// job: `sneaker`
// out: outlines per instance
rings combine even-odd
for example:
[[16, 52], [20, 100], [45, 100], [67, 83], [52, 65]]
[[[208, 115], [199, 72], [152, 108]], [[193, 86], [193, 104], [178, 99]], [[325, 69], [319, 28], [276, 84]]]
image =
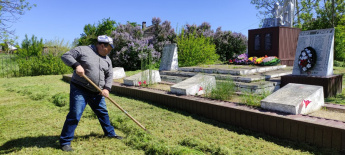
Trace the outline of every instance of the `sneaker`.
[[110, 138], [115, 138], [121, 140], [123, 139], [123, 137], [116, 135], [112, 136], [107, 136]]
[[62, 150], [67, 152], [72, 151], [74, 150], [72, 149], [71, 145], [65, 145], [61, 147]]

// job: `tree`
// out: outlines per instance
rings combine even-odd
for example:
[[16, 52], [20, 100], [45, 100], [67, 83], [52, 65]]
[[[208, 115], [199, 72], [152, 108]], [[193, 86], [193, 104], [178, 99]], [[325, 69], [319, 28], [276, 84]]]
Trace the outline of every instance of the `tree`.
[[62, 54], [70, 50], [71, 48], [71, 44], [70, 46], [69, 42], [65, 42], [64, 39], [55, 38], [54, 40], [45, 40], [44, 46], [48, 49], [46, 50], [48, 50], [46, 54], [53, 54], [55, 56]]
[[17, 53], [20, 57], [24, 57], [27, 58], [33, 56], [38, 56], [42, 55], [43, 48], [44, 46], [42, 37], [39, 41], [33, 34], [30, 40], [27, 35], [25, 35], [25, 39], [22, 41], [21, 48], [19, 48]]
[[26, 10], [29, 10], [33, 7], [31, 6], [36, 6], [35, 4], [31, 5], [28, 1], [27, 3], [26, 0], [0, 0], [0, 41], [3, 41], [5, 35], [14, 35], [15, 31], [13, 30], [11, 30], [11, 24], [16, 22], [19, 18], [20, 15], [24, 15], [24, 14]]
[[97, 42], [97, 37], [100, 35], [106, 35], [110, 36], [112, 32], [116, 30], [117, 25], [115, 21], [112, 20], [111, 21], [109, 17], [108, 19], [102, 19], [97, 25], [93, 24], [88, 24], [84, 26], [84, 33], [81, 34], [81, 36], [78, 41], [78, 46], [83, 45], [88, 45], [93, 44]]

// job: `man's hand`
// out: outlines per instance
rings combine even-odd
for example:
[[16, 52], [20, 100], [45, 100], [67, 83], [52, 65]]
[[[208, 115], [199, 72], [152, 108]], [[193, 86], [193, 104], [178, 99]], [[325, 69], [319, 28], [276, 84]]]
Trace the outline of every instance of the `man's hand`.
[[76, 67], [76, 74], [80, 76], [81, 77], [83, 77], [84, 73], [84, 70], [82, 66], [80, 65]]
[[103, 89], [102, 91], [103, 92], [99, 94], [103, 96], [105, 97], [109, 97], [109, 91], [107, 89]]

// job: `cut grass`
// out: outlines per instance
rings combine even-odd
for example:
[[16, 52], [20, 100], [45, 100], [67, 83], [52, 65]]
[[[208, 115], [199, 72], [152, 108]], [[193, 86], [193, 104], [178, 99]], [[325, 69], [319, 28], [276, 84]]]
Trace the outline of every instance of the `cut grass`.
[[[111, 122], [116, 128], [116, 133], [125, 137], [122, 141], [114, 139], [103, 138], [103, 132], [96, 117], [88, 106], [85, 110], [75, 134], [75, 138], [72, 142], [72, 146], [75, 150], [72, 154], [327, 154], [336, 154], [340, 153], [333, 150], [324, 149], [308, 144], [279, 139], [217, 122], [206, 118], [173, 109], [149, 102], [145, 102], [131, 98], [111, 94], [110, 96], [129, 113], [148, 129], [153, 134], [148, 134], [141, 129], [118, 109], [109, 102], [107, 102]], [[9, 153], [18, 154], [64, 154], [59, 148], [58, 140], [66, 116], [68, 112], [68, 105], [60, 107], [53, 103], [53, 98], [56, 94], [69, 93], [69, 84], [61, 81], [61, 75], [49, 76], [27, 77], [6, 79], [0, 78], [0, 154], [5, 154]], [[35, 94], [44, 94], [44, 97], [35, 99], [29, 96]]]

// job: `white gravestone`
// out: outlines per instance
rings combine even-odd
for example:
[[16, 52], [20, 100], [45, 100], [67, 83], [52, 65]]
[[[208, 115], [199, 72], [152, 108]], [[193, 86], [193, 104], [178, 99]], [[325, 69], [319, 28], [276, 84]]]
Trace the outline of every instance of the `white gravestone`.
[[148, 84], [152, 84], [156, 83], [161, 82], [160, 74], [159, 71], [155, 70], [145, 70], [145, 71], [138, 73], [129, 77], [124, 78], [124, 84], [130, 86], [139, 86], [140, 84], [144, 84], [144, 83]]
[[[334, 27], [329, 29], [313, 30], [300, 32], [297, 45], [292, 75], [299, 75], [320, 76], [328, 76], [333, 75], [333, 65], [334, 43]], [[316, 63], [313, 68], [306, 72], [300, 69], [298, 62], [298, 60], [301, 54], [301, 51], [307, 47], [311, 47], [315, 50], [316, 54]]]
[[170, 88], [171, 93], [175, 94], [186, 95], [200, 95], [204, 93], [206, 91], [210, 91], [214, 88], [216, 87], [216, 81], [214, 76], [199, 74], [198, 74], [194, 76], [176, 84], [172, 85]]
[[126, 75], [123, 67], [116, 67], [114, 68], [113, 69], [113, 79], [120, 79], [126, 77]]
[[166, 44], [163, 49], [161, 61], [159, 70], [176, 71], [178, 70], [178, 62], [177, 45], [175, 44]]
[[261, 107], [264, 109], [278, 111], [296, 115], [297, 114], [307, 114], [319, 110], [324, 104], [324, 95], [322, 86], [309, 85], [290, 83], [289, 84], [278, 90], [261, 101]]

